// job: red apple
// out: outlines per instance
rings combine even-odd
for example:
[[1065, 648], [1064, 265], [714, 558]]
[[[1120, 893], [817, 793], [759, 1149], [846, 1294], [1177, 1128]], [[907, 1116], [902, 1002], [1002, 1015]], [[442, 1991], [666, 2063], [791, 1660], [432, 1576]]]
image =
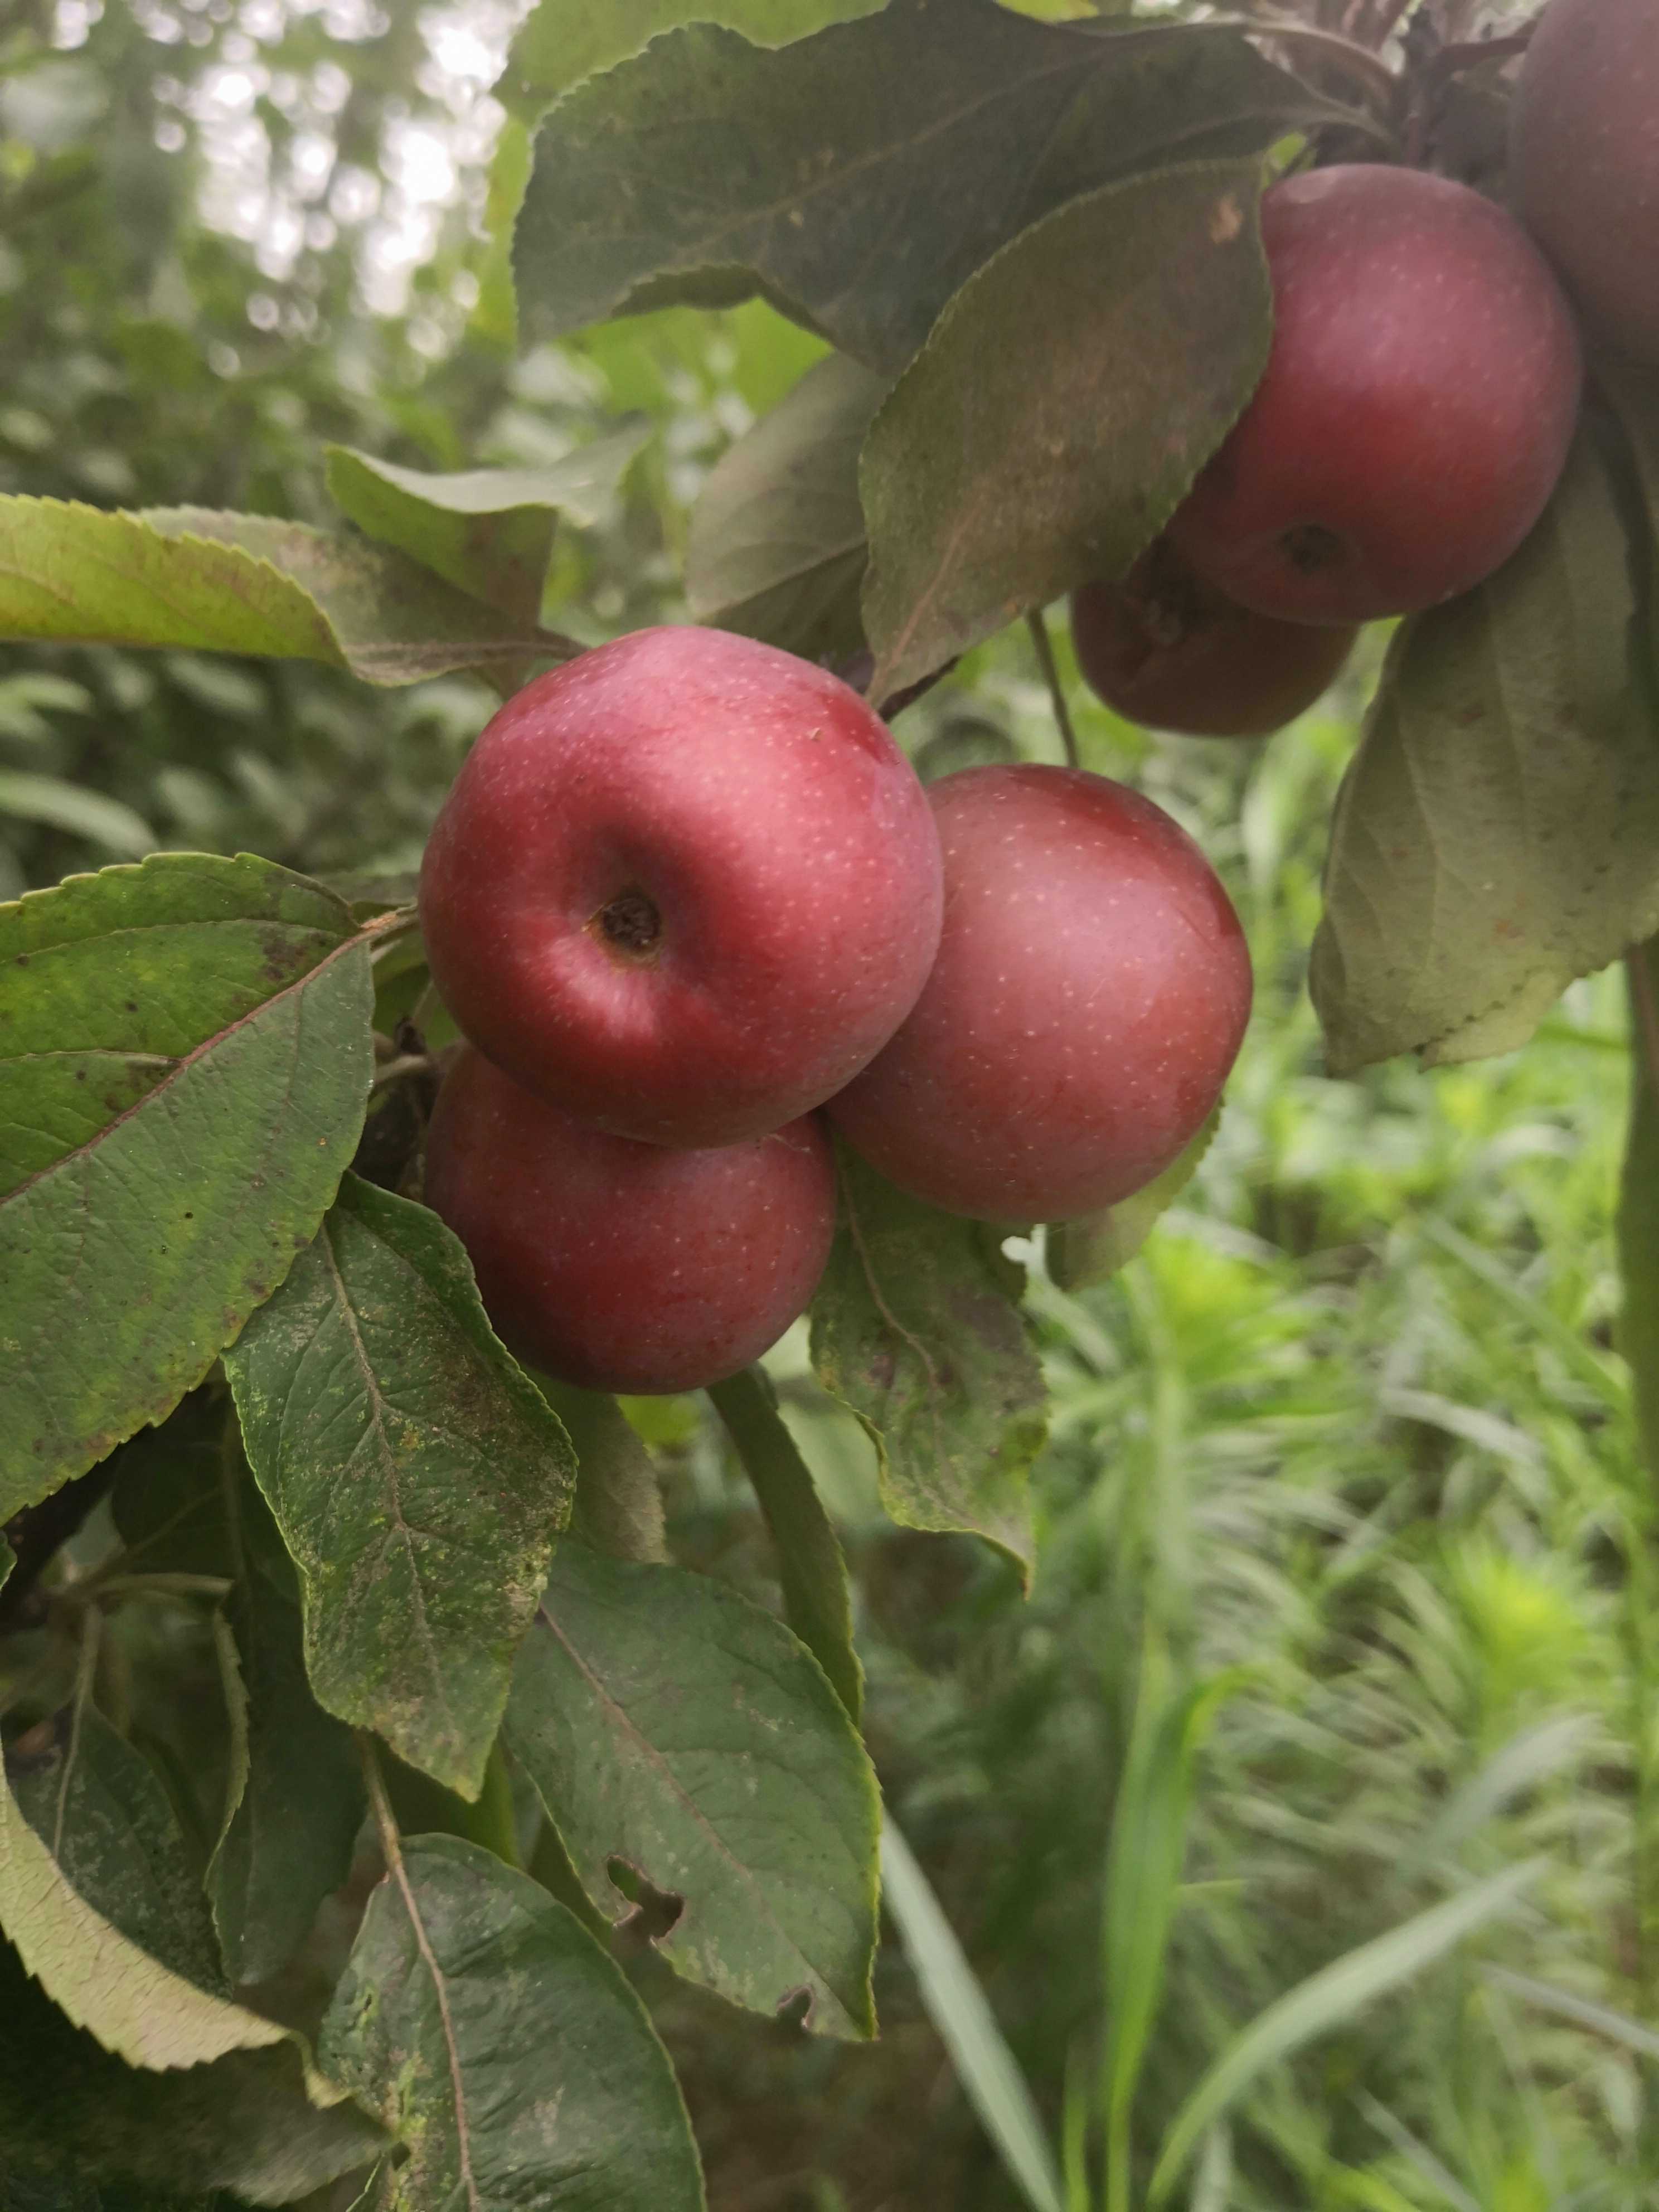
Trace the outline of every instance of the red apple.
[[1613, 343], [1640, 360], [1659, 364], [1659, 8], [1653, 0], [1552, 0], [1537, 24], [1520, 74], [1511, 109], [1510, 179], [1519, 211], [1589, 316]]
[[432, 972], [457, 1024], [489, 1057], [547, 1101], [617, 1134], [675, 1146], [716, 1146], [779, 1128], [838, 1090], [875, 1054], [915, 1001], [937, 949], [941, 897], [938, 842], [921, 783], [884, 726], [860, 697], [828, 672], [761, 642], [686, 626], [649, 629], [617, 640], [535, 681], [502, 708], [477, 742], [435, 824], [422, 871], [420, 911]]
[[776, 1133], [720, 1150], [675, 1150], [615, 1137], [561, 1112], [514, 1083], [476, 1050], [464, 1047], [443, 1081], [429, 1127], [426, 1165], [426, 1200], [466, 1246], [491, 1324], [518, 1358], [561, 1380], [601, 1390], [662, 1394], [699, 1388], [730, 1376], [764, 1352], [805, 1308], [827, 1261], [835, 1224], [835, 1181], [830, 1144], [817, 1119], [801, 1119]]
[[1167, 538], [1159, 538], [1121, 583], [1091, 582], [1073, 593], [1071, 633], [1081, 674], [1105, 704], [1124, 718], [1154, 729], [1206, 737], [1261, 738], [1292, 720], [1323, 695], [1344, 664], [1358, 634], [1356, 627], [1291, 623], [1243, 609], [1196, 576]]
[[1262, 228], [1274, 302], [1274, 334], [1266, 373], [1243, 417], [1172, 520], [1170, 534], [1199, 574], [1244, 606], [1291, 621], [1349, 623], [1427, 607], [1472, 586], [1502, 563], [1532, 528], [1559, 477], [1574, 429], [1581, 385], [1580, 350], [1571, 313], [1549, 268], [1524, 232], [1504, 210], [1464, 185], [1421, 171], [1350, 165], [1297, 174], [1273, 187], [1262, 203]]
[[1195, 843], [1155, 804], [1114, 781], [1079, 770], [1024, 765], [973, 769], [944, 778], [929, 790], [945, 859], [946, 916], [939, 958], [915, 1011], [873, 1064], [831, 1103], [829, 1112], [856, 1151], [899, 1186], [951, 1211], [1009, 1224], [1069, 1218], [1112, 1204], [1152, 1182], [1194, 1138], [1213, 1106], [1238, 1049], [1250, 1007], [1252, 975], [1242, 930], [1225, 891]]

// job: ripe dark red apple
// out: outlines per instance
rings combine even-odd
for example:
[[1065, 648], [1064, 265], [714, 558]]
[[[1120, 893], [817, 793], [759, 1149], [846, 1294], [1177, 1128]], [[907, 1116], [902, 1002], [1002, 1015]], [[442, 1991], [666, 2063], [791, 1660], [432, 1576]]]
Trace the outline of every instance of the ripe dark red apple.
[[1321, 697], [1342, 667], [1358, 634], [1356, 626], [1291, 623], [1245, 609], [1198, 578], [1167, 538], [1159, 538], [1121, 583], [1091, 582], [1073, 593], [1071, 635], [1081, 673], [1104, 703], [1126, 719], [1154, 729], [1200, 736], [1253, 738], [1266, 736], [1293, 720]]
[[968, 769], [930, 787], [945, 860], [946, 918], [938, 960], [916, 1007], [890, 1043], [827, 1110], [855, 1149], [896, 1184], [951, 1211], [1010, 1224], [1072, 1218], [1115, 1202], [1152, 1181], [1194, 1137], [1215, 1103], [1241, 1042], [1251, 1002], [1251, 973], [1243, 932], [1224, 890], [1196, 844], [1155, 804], [1121, 785], [1084, 771], [1024, 764]]
[[1252, 402], [1170, 523], [1170, 534], [1199, 573], [1241, 605], [1291, 621], [1349, 623], [1427, 607], [1472, 586], [1507, 559], [1536, 521], [1559, 475], [1574, 429], [1581, 386], [1581, 355], [1571, 312], [1547, 264], [1516, 222], [1468, 186], [1422, 172], [1380, 165], [1316, 169], [1281, 181], [1264, 197], [1261, 218], [1276, 318], [1269, 362]]
[[765, 1137], [714, 1150], [676, 1150], [616, 1137], [565, 1115], [521, 1088], [473, 1048], [464, 1047], [446, 1077], [430, 1122], [426, 1163], [426, 1200], [466, 1246], [492, 1326], [517, 1357], [556, 1378], [592, 1389], [646, 1394], [688, 1390], [727, 1378], [763, 1352], [805, 1308], [828, 1258], [836, 1215], [831, 1150], [819, 1121], [807, 1117]]
[[1519, 76], [1510, 113], [1510, 180], [1518, 210], [1592, 320], [1613, 343], [1640, 360], [1659, 363], [1659, 9], [1653, 0], [1552, 0], [1537, 25]]
[[549, 1102], [616, 1133], [664, 1144], [710, 1147], [780, 1128], [843, 1085], [891, 1035], [920, 993], [938, 944], [941, 890], [938, 842], [921, 783], [884, 726], [858, 696], [829, 673], [770, 646], [687, 626], [643, 630], [607, 644], [532, 684], [498, 712], [470, 754], [434, 829], [421, 874], [420, 913], [433, 975], [456, 1023], [496, 1063]]

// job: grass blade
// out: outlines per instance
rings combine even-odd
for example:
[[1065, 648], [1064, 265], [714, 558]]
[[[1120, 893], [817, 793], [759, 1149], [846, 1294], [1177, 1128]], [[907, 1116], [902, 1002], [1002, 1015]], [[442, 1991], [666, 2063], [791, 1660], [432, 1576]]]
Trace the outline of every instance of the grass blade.
[[1622, 2013], [1534, 1978], [1493, 1966], [1484, 1968], [1484, 1978], [1540, 2009], [1549, 2012], [1618, 2043], [1644, 2057], [1659, 2058], [1659, 2033]]
[[1134, 1724], [1115, 1806], [1107, 1864], [1103, 1935], [1108, 2044], [1103, 2090], [1106, 2139], [1106, 2212], [1129, 2212], [1131, 2129], [1136, 2089], [1162, 1997], [1168, 1944], [1183, 1869], [1195, 1754], [1216, 1708], [1238, 1683], [1236, 1673], [1177, 1692], [1170, 1682], [1168, 1660], [1151, 1640], [1144, 1654]]
[[995, 2021], [986, 1996], [917, 1861], [889, 1813], [885, 1817], [880, 1850], [884, 1899], [917, 1979], [925, 2008], [945, 2043], [959, 2080], [992, 2142], [1033, 2212], [1066, 2212], [1052, 2151], [1028, 2086]]
[[1149, 2209], [1167, 2202], [1176, 2182], [1206, 2130], [1260, 2075], [1423, 1969], [1513, 1902], [1542, 1870], [1543, 1860], [1534, 1858], [1491, 1877], [1330, 1963], [1277, 2000], [1237, 2036], [1186, 2100], [1170, 2125], [1149, 2187]]

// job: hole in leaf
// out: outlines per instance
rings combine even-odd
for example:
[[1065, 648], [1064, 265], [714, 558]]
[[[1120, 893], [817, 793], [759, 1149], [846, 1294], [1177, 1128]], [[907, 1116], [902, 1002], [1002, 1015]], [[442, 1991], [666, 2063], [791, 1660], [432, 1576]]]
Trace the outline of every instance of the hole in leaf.
[[644, 1943], [655, 1944], [664, 1940], [678, 1923], [684, 1910], [684, 1898], [680, 1893], [658, 1889], [640, 1869], [619, 1856], [614, 1855], [606, 1860], [606, 1872], [614, 1887], [635, 1908], [619, 1925], [622, 1931]]

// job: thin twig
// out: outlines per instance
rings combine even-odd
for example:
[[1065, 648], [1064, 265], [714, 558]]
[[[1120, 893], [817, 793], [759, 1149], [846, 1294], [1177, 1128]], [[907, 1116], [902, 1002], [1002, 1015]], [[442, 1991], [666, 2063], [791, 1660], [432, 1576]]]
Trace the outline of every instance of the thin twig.
[[1026, 617], [1033, 644], [1049, 693], [1055, 718], [1069, 767], [1076, 769], [1081, 766], [1079, 746], [1060, 680], [1043, 611], [1034, 607]]
[[470, 2212], [481, 2212], [481, 2201], [471, 2163], [470, 2130], [459, 2055], [446, 1981], [435, 1959], [404, 1863], [399, 1833], [372, 1737], [361, 1729], [354, 1731], [364, 1771], [370, 1802], [389, 1875], [400, 1893], [417, 1948], [433, 1982], [445, 2043], [455, 2106], [458, 2156]]
[[235, 1586], [230, 1578], [189, 1573], [139, 1571], [92, 1576], [64, 1595], [76, 1600], [116, 1596], [163, 1597], [204, 1596], [222, 1602]]
[[430, 1054], [422, 1053], [402, 1054], [377, 1067], [373, 1079], [373, 1087], [378, 1088], [412, 1074], [438, 1073], [438, 1064]]

